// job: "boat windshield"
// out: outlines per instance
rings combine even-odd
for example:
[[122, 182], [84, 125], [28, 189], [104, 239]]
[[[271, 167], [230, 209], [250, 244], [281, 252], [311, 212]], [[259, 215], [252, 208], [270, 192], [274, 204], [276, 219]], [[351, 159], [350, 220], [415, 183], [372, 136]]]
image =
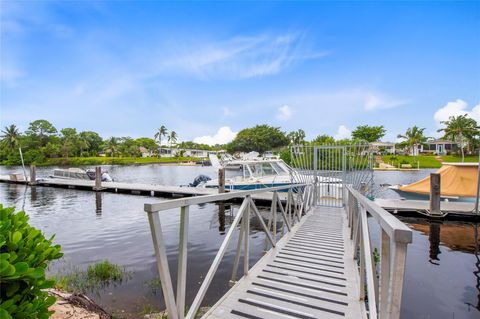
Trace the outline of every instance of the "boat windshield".
[[262, 163], [250, 163], [243, 166], [244, 172], [244, 178], [254, 177], [273, 176], [288, 173], [288, 172], [280, 163], [272, 162], [264, 162]]

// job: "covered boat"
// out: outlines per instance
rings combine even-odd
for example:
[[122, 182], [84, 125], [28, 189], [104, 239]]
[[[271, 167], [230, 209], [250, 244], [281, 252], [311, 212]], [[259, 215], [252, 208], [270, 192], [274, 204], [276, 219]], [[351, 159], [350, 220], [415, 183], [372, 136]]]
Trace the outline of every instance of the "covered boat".
[[[67, 169], [54, 169], [53, 173], [52, 178], [70, 179], [91, 180], [95, 180], [95, 170], [84, 170], [80, 168], [69, 168]], [[106, 182], [110, 182], [114, 180], [110, 176], [107, 171], [102, 171], [102, 181]]]
[[[464, 199], [475, 198], [477, 193], [478, 171], [478, 163], [442, 163], [442, 166], [436, 173], [440, 174], [441, 178], [441, 182], [440, 193], [442, 198], [457, 199]], [[407, 198], [418, 197], [428, 197], [430, 194], [430, 176], [413, 183], [406, 185], [398, 185], [390, 186], [390, 188]]]

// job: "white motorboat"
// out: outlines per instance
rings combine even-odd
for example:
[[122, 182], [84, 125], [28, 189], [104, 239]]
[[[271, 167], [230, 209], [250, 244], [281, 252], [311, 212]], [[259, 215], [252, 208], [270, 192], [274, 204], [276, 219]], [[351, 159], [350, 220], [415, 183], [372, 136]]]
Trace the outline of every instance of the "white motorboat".
[[[235, 164], [241, 165], [240, 175], [228, 176], [225, 179], [225, 189], [232, 190], [246, 190], [284, 186], [300, 183], [312, 183], [316, 177], [320, 193], [324, 196], [339, 197], [342, 189], [342, 179], [331, 177], [314, 176], [313, 174], [303, 174], [296, 171], [280, 159], [268, 159], [260, 157], [256, 158], [252, 158], [240, 160], [234, 160]], [[222, 164], [214, 154], [210, 158], [213, 168], [227, 167], [230, 163], [225, 160]], [[197, 187], [218, 188], [218, 179], [213, 179], [199, 183]]]
[[[80, 168], [69, 168], [67, 169], [54, 169], [53, 173], [54, 174], [50, 176], [51, 178], [70, 179], [91, 180], [95, 180], [95, 170], [84, 170]], [[110, 176], [107, 171], [102, 171], [101, 174], [103, 182], [111, 182], [114, 180]]]

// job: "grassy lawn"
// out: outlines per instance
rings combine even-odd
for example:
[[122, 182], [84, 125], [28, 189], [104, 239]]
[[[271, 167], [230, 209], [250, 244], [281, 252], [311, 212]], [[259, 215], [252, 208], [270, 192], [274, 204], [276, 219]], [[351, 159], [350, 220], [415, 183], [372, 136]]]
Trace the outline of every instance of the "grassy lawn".
[[[398, 167], [398, 164], [410, 164], [413, 168], [417, 168], [417, 161], [420, 168], [441, 168], [441, 162], [461, 162], [461, 156], [454, 155], [450, 155], [442, 156], [442, 160], [438, 160], [432, 155], [420, 155], [415, 157], [413, 156], [397, 155], [395, 156], [391, 155], [382, 156], [384, 163], [395, 165], [393, 166]], [[478, 156], [465, 156], [465, 162], [478, 162]]]
[[114, 157], [116, 158], [108, 157], [72, 157], [67, 159], [61, 158], [50, 158], [44, 163], [38, 164], [39, 166], [60, 165], [68, 165], [72, 166], [85, 165], [110, 165], [112, 164], [117, 165], [140, 164], [165, 163], [179, 163], [200, 160], [199, 158], [190, 158], [186, 157], [172, 158], [160, 157], [162, 158], [150, 157], [143, 158], [141, 157]]

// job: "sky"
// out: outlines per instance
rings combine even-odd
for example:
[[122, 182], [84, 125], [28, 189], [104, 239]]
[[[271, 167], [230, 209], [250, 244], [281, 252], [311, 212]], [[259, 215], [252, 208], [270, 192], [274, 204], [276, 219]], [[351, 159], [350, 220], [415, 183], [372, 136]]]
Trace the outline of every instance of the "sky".
[[229, 142], [239, 130], [259, 124], [279, 125], [285, 132], [303, 128], [309, 140], [322, 133], [345, 139], [357, 125], [383, 125], [387, 130], [386, 141], [396, 141], [396, 136], [414, 125], [424, 128], [427, 136], [438, 136], [437, 129], [451, 116], [465, 113], [480, 121], [480, 1], [335, 2], [315, 1], [281, 2], [277, 1], [255, 2], [66, 1], [0, 1], [0, 127], [15, 124], [23, 131], [35, 119], [48, 119], [58, 128], [73, 127], [79, 131], [94, 130], [105, 138], [111, 136], [152, 137], [161, 125], [177, 132], [179, 139], [213, 144]]

